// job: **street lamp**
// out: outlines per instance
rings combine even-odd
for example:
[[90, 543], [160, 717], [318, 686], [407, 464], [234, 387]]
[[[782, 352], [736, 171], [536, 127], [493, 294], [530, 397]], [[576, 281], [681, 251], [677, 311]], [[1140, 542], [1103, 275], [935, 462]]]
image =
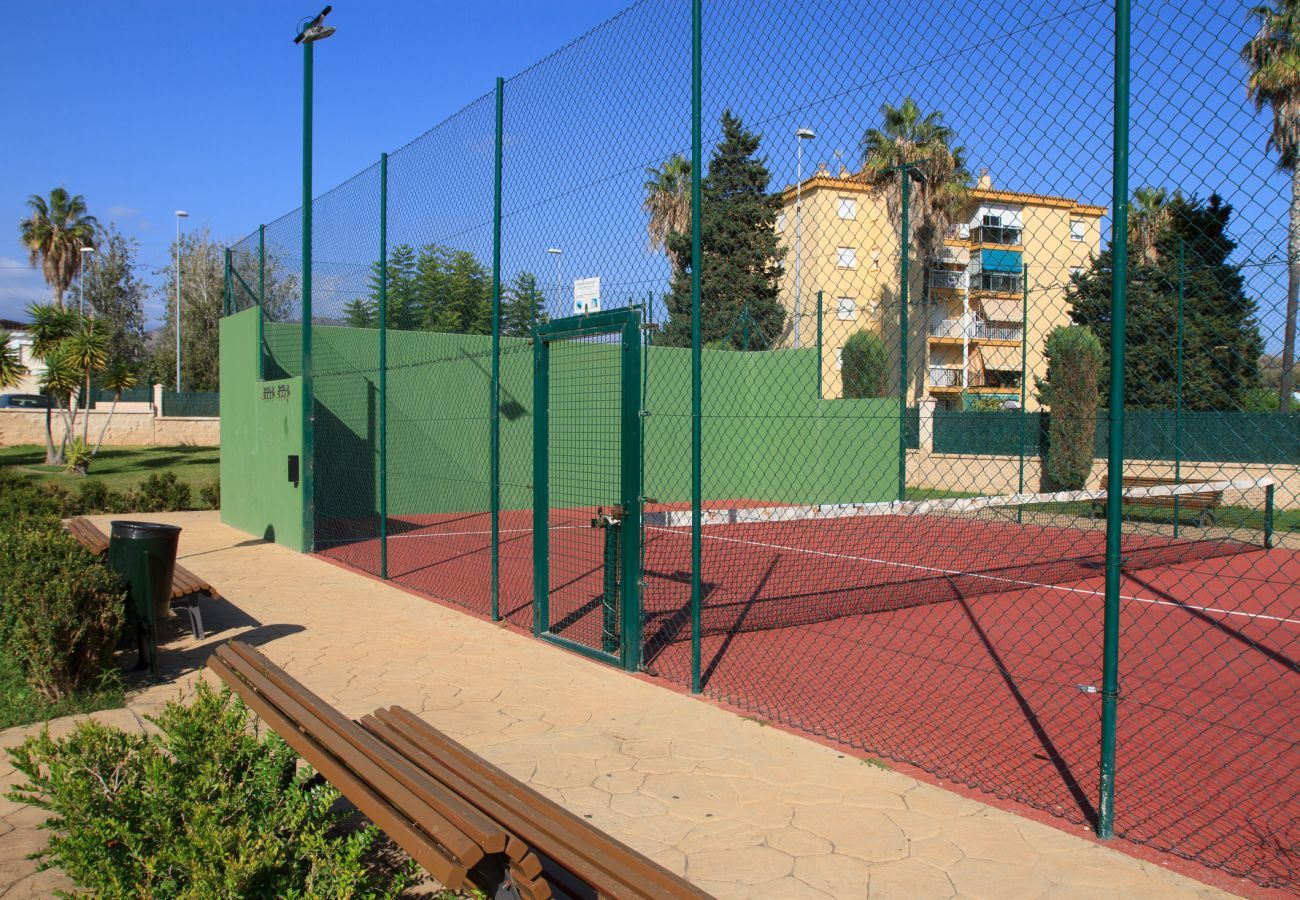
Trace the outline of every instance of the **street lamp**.
[[815, 132], [808, 128], [799, 128], [796, 132], [797, 155], [796, 212], [795, 228], [796, 232], [795, 261], [794, 342], [794, 348], [800, 348], [801, 316], [801, 196], [802, 174], [802, 158], [804, 142], [815, 138]]
[[562, 249], [554, 247], [546, 249], [546, 253], [554, 255], [556, 263], [556, 276], [557, 298], [557, 310], [562, 309], [562, 294], [561, 265]]
[[313, 64], [314, 43], [332, 35], [336, 29], [324, 24], [324, 19], [332, 10], [327, 5], [315, 18], [301, 22], [293, 43], [302, 45], [304, 51], [302, 185], [301, 311], [302, 315], [301, 358], [301, 392], [303, 428], [302, 457], [305, 463], [302, 469], [303, 533], [309, 551], [314, 548], [314, 393], [312, 377], [312, 303], [311, 290], [312, 258], [312, 134]]
[[85, 254], [96, 252], [94, 247], [90, 246], [84, 246], [79, 248], [79, 253], [81, 254], [78, 283], [79, 287], [79, 314], [84, 316], [84, 280], [86, 268], [86, 259]]
[[175, 390], [178, 394], [181, 390], [181, 262], [180, 219], [189, 217], [188, 211], [180, 210], [174, 210], [176, 225], [176, 253], [175, 260], [176, 270], [175, 274], [176, 286], [175, 315], [176, 348]]

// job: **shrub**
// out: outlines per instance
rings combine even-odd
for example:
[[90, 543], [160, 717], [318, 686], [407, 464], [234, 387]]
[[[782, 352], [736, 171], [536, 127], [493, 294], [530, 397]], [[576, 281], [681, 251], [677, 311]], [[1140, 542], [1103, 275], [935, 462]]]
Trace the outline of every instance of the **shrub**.
[[220, 483], [220, 479], [218, 478], [202, 486], [199, 492], [200, 499], [206, 508], [219, 509], [221, 505]]
[[0, 649], [17, 662], [28, 682], [49, 700], [57, 701], [94, 686], [107, 664], [124, 619], [125, 590], [119, 577], [60, 528], [56, 520], [0, 532]]
[[65, 466], [67, 470], [83, 476], [87, 474], [94, 455], [92, 448], [79, 438], [75, 438], [69, 443], [65, 451]]
[[136, 495], [136, 510], [146, 512], [158, 512], [182, 510], [188, 509], [191, 504], [191, 487], [186, 483], [180, 482], [174, 472], [167, 472], [151, 474], [140, 485]]
[[973, 399], [968, 406], [969, 411], [982, 412], [995, 412], [1007, 410], [1006, 399], [999, 397], [987, 397], [981, 396]]
[[34, 479], [0, 468], [0, 528], [19, 528], [31, 521], [49, 520], [61, 518], [71, 505], [67, 492], [55, 485], [42, 485]]
[[79, 484], [76, 500], [76, 505], [80, 514], [102, 511], [108, 509], [111, 495], [117, 493], [112, 491], [101, 481], [89, 479]]
[[887, 395], [887, 380], [890, 364], [888, 352], [882, 340], [876, 334], [860, 329], [849, 337], [842, 350], [841, 365], [845, 398], [883, 397]]
[[1046, 487], [1051, 490], [1079, 490], [1084, 488], [1093, 466], [1097, 410], [1099, 406], [1098, 380], [1103, 358], [1101, 345], [1095, 334], [1085, 326], [1062, 326], [1053, 330], [1047, 339], [1045, 351], [1047, 363], [1046, 380], [1038, 381], [1039, 401], [1050, 408], [1046, 470]]
[[47, 848], [38, 854], [44, 865], [61, 867], [81, 888], [100, 896], [207, 898], [212, 897], [395, 897], [405, 890], [414, 868], [379, 874], [366, 867], [378, 833], [372, 825], [345, 834], [344, 815], [331, 810], [339, 795], [330, 785], [314, 781], [307, 770], [295, 774], [295, 754], [278, 736], [260, 733], [246, 707], [226, 689], [216, 692], [201, 681], [190, 705], [172, 701], [152, 721], [161, 733], [132, 735], [88, 720], [68, 737], [55, 741], [45, 732], [9, 752], [12, 763], [28, 779], [7, 797], [52, 813], [46, 824], [53, 832]]

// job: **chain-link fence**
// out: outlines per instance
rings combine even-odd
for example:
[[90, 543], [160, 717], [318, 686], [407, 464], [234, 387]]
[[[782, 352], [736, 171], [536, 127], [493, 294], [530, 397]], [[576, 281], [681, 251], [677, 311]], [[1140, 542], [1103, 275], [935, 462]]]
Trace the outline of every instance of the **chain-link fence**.
[[[1300, 405], [1291, 401], [1296, 287], [1300, 284], [1299, 126], [1284, 117], [1300, 103], [1300, 17], [1281, 0], [1272, 14], [1191, 2], [1113, 3], [758, 3], [651, 0], [634, 5], [312, 203], [311, 273], [302, 273], [300, 210], [231, 247], [228, 309], [257, 317], [263, 379], [311, 374], [311, 544], [317, 552], [594, 657], [651, 673], [817, 735], [1271, 886], [1295, 889], [1300, 774]], [[1111, 332], [1127, 319], [1122, 371], [1111, 372]]]

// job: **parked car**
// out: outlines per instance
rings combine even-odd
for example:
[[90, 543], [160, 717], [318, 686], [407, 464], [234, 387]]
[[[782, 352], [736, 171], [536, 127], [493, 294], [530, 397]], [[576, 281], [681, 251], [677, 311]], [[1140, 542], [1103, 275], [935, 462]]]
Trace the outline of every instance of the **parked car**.
[[44, 395], [34, 394], [2, 394], [0, 398], [0, 408], [23, 409], [46, 409], [52, 406], [50, 398]]

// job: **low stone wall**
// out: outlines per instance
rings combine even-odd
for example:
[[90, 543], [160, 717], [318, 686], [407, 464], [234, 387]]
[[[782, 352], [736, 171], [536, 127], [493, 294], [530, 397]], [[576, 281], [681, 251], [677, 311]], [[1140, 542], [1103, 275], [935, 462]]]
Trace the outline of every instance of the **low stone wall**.
[[[908, 452], [907, 466], [908, 484], [913, 486], [994, 495], [1017, 493], [1020, 457], [1013, 456], [940, 454], [917, 450]], [[1208, 462], [1184, 462], [1179, 469], [1184, 480], [1227, 480], [1272, 478], [1276, 483], [1274, 501], [1277, 509], [1300, 509], [1300, 466]], [[1174, 465], [1170, 460], [1127, 460], [1125, 474], [1136, 476], [1174, 478]], [[1029, 493], [1041, 490], [1042, 460], [1035, 456], [1024, 459], [1024, 490]], [[1086, 489], [1103, 489], [1106, 472], [1106, 459], [1096, 459]], [[1247, 494], [1245, 499], [1249, 504], [1262, 508], [1265, 493], [1262, 489]]]
[[[220, 418], [156, 417], [147, 405], [143, 409], [125, 411], [120, 408], [112, 415], [104, 441], [104, 446], [146, 446], [150, 445], [173, 446], [185, 445], [200, 446], [220, 446]], [[0, 446], [23, 444], [45, 444], [45, 411], [0, 409]], [[89, 437], [93, 445], [109, 416], [109, 411], [96, 409], [90, 412]], [[60, 414], [55, 412], [53, 428], [56, 439], [63, 434], [63, 426]], [[80, 433], [82, 419], [79, 415], [76, 429]]]

